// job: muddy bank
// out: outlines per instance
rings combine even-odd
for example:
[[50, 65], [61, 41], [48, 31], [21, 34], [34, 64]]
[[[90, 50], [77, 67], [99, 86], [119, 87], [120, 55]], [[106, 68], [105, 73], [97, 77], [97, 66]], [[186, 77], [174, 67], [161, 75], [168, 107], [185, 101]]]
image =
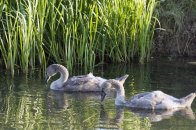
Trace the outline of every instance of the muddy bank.
[[158, 10], [159, 14], [158, 15], [159, 22], [160, 20], [161, 28], [164, 30], [156, 30], [155, 35], [155, 39], [153, 47], [153, 55], [156, 56], [170, 56], [174, 57], [181, 56], [195, 57], [196, 55], [196, 2], [185, 1], [181, 2], [173, 0], [166, 3], [166, 1], [162, 2], [159, 7]]

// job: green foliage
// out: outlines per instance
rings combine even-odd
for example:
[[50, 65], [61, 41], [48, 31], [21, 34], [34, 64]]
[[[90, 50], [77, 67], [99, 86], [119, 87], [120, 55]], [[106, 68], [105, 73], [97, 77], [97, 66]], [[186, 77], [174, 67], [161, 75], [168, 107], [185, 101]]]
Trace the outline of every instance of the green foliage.
[[[160, 48], [161, 50], [166, 49], [162, 52], [167, 53], [168, 53], [175, 56], [175, 55], [179, 55], [183, 56], [184, 55], [189, 56], [191, 50], [192, 51], [193, 51], [195, 40], [195, 35], [196, 31], [195, 27], [196, 9], [196, 4], [195, 0], [185, 1], [172, 0], [170, 1], [162, 0], [159, 5], [157, 9], [158, 11], [158, 17], [162, 27], [166, 30], [158, 32], [158, 36], [156, 36], [158, 41], [157, 44], [159, 45], [163, 48]], [[164, 43], [161, 46], [160, 44]]]
[[156, 21], [154, 19], [154, 10], [157, 4], [155, 0], [116, 0], [112, 1], [100, 0], [95, 1], [87, 0], [86, 1], [80, 0], [73, 1], [71, 0], [66, 1], [62, 0], [53, 0], [49, 1], [45, 0], [40, 1], [38, 0], [16, 0], [18, 1], [1, 0], [0, 13], [0, 25], [2, 29], [0, 37], [0, 53], [6, 67], [6, 68], [11, 70], [13, 74], [15, 66], [20, 66], [22, 70], [27, 71], [29, 67], [33, 68], [38, 65], [45, 69], [47, 62], [51, 63], [52, 62], [66, 64], [68, 68], [72, 68], [75, 65], [80, 65], [84, 66], [88, 69], [92, 68], [97, 63], [103, 63], [107, 61], [116, 62], [128, 62], [135, 57], [138, 57], [140, 62], [143, 63], [149, 60], [151, 53], [151, 49], [155, 25]]
[[46, 65], [45, 53], [43, 47], [43, 33], [40, 32], [44, 29], [43, 21], [40, 17], [40, 12], [37, 12], [39, 8], [38, 7], [38, 0], [36, 1], [21, 1], [13, 2], [5, 1], [1, 2], [2, 9], [0, 13], [1, 13], [0, 23], [1, 29], [2, 27], [0, 38], [0, 48], [1, 52], [4, 62], [6, 68], [11, 70], [12, 74], [14, 74], [14, 71], [15, 65], [21, 66], [22, 70], [26, 72], [30, 65], [33, 69], [35, 67], [34, 66], [38, 64], [42, 66], [43, 67], [47, 66]]

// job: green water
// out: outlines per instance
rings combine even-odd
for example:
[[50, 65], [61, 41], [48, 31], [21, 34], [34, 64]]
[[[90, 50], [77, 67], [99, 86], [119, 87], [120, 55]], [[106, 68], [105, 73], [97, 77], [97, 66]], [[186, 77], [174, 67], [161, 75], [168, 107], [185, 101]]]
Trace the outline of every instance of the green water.
[[[191, 110], [174, 112], [175, 114], [159, 112], [153, 113], [141, 111], [134, 111], [127, 108], [123, 108], [115, 107], [114, 102], [114, 98], [107, 96], [103, 105], [100, 104], [100, 93], [68, 93], [52, 91], [49, 88], [45, 83], [44, 78], [39, 70], [35, 70], [24, 76], [23, 74], [19, 73], [12, 79], [4, 70], [0, 70], [0, 129], [10, 129], [12, 130], [16, 129], [29, 130], [34, 129], [36, 130], [41, 129], [54, 130], [52, 129], [67, 130], [67, 129], [74, 130], [106, 130], [104, 129], [144, 130], [148, 129], [153, 130], [191, 130], [196, 129], [196, 122], [195, 118], [196, 106], [196, 100], [193, 102]], [[143, 65], [136, 64], [106, 65], [103, 67], [96, 67], [93, 74], [107, 78], [114, 78], [125, 74], [129, 74], [129, 78], [125, 81], [126, 97], [128, 98], [137, 93], [145, 91], [157, 90], [158, 89], [177, 97], [182, 97], [190, 93], [195, 91], [196, 81], [196, 65], [187, 64], [188, 60], [169, 61], [167, 60], [154, 60], [154, 62]], [[86, 74], [81, 69], [75, 69], [72, 75]]]

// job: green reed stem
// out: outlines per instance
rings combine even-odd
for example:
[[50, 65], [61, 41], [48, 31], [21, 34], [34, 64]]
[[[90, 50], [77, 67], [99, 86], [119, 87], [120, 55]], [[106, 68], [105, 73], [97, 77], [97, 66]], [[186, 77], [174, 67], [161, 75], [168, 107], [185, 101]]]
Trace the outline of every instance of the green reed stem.
[[109, 61], [113, 62], [130, 62], [133, 58], [137, 57], [141, 63], [148, 61], [151, 53], [155, 24], [155, 20], [153, 20], [155, 7], [156, 7], [156, 0], [151, 0], [147, 1], [143, 0], [122, 0], [107, 1], [103, 0], [97, 1], [86, 0], [88, 1], [79, 0], [75, 1], [70, 0], [66, 1], [60, 0], [61, 1], [53, 0], [49, 1], [45, 0], [41, 1], [35, 0], [3, 1], [1, 0], [0, 11], [1, 32], [0, 37], [0, 58], [4, 60], [4, 65], [14, 73], [14, 68], [19, 67], [26, 72], [29, 67], [33, 68], [37, 66], [41, 66], [41, 68], [46, 68], [46, 64], [55, 63], [60, 63], [64, 64], [70, 69], [75, 65], [85, 66], [86, 70], [92, 69], [94, 65], [101, 62], [102, 63]]

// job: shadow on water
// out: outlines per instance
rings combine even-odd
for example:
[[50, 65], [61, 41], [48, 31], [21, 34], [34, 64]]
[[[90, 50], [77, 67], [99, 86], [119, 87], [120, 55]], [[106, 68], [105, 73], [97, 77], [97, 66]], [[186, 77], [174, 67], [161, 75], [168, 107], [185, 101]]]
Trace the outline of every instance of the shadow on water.
[[[114, 96], [109, 97], [107, 96], [104, 102], [104, 106], [101, 105], [100, 100], [100, 93], [68, 93], [56, 91], [50, 91], [49, 86], [45, 86], [45, 82], [40, 71], [35, 70], [26, 75], [19, 73], [12, 79], [11, 76], [1, 69], [0, 71], [0, 129], [76, 129], [80, 130], [93, 129], [137, 129], [144, 130], [149, 129], [156, 130], [177, 129], [181, 130], [182, 129], [191, 130], [196, 127], [195, 121], [196, 101], [193, 102], [192, 109], [179, 110], [175, 111], [162, 111], [154, 112], [134, 110], [121, 107], [116, 107], [114, 104]], [[137, 93], [145, 91], [157, 90], [158, 89], [176, 97], [183, 97], [191, 92], [195, 91], [196, 79], [196, 66], [191, 64], [187, 64], [188, 60], [173, 61], [163, 60], [162, 61], [154, 60], [154, 62], [143, 65], [136, 64], [116, 65], [107, 65], [95, 68], [94, 75], [100, 76], [106, 78], [114, 78], [119, 77], [125, 74], [129, 74], [129, 77], [124, 84], [126, 92], [126, 97], [130, 97]], [[86, 73], [74, 71], [71, 75], [87, 74]]]

